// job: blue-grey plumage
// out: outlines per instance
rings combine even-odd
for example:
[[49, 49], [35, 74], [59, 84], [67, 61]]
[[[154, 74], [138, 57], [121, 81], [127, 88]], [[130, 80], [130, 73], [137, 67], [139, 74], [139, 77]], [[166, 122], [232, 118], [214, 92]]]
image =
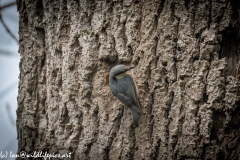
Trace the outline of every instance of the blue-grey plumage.
[[124, 65], [117, 65], [111, 69], [109, 77], [109, 85], [112, 92], [114, 96], [116, 96], [125, 106], [129, 107], [133, 116], [133, 118], [134, 122], [138, 122], [138, 121], [140, 117], [140, 112], [139, 107], [140, 109], [138, 98], [137, 87], [132, 77], [125, 72], [135, 67], [128, 67]]

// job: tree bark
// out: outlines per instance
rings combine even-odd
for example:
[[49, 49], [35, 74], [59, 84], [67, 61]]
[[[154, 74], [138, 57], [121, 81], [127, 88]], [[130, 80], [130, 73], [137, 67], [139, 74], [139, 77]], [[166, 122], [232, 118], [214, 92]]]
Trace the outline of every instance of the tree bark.
[[[240, 158], [240, 96], [239, 92], [240, 60], [240, 4], [234, 0], [195, 0], [151, 0], [147, 1], [129, 0], [102, 1], [78, 0], [39, 0], [33, 1], [17, 0], [20, 18], [19, 40], [20, 44], [19, 51], [21, 55], [20, 70], [20, 75], [17, 116], [18, 146], [18, 153], [25, 151], [30, 154], [36, 151], [64, 154], [71, 153], [71, 159], [91, 160], [124, 159], [144, 159], [148, 160], [161, 159], [225, 159], [234, 160]], [[130, 110], [122, 105], [111, 93], [108, 86], [108, 75], [111, 68], [120, 63], [137, 66], [130, 73], [137, 82], [139, 90], [139, 98], [141, 109], [139, 126], [134, 129]]]

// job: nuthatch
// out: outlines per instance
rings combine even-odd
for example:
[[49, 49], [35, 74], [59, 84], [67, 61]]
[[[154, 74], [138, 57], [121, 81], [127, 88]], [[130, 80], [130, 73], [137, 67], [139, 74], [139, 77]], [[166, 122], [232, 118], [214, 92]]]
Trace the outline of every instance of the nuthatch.
[[139, 109], [140, 107], [138, 99], [138, 89], [132, 77], [128, 74], [126, 72], [135, 67], [128, 67], [124, 65], [120, 64], [112, 68], [110, 72], [109, 78], [109, 82], [110, 90], [112, 91], [113, 95], [117, 97], [125, 106], [129, 107], [133, 116], [133, 119], [135, 123], [137, 123], [140, 117], [140, 111]]

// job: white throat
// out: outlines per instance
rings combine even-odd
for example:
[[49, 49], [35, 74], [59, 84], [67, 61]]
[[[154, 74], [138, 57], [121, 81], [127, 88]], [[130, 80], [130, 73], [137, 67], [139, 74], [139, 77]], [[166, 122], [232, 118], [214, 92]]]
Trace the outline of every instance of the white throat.
[[124, 72], [116, 76], [117, 79], [122, 79], [126, 74], [126, 72]]

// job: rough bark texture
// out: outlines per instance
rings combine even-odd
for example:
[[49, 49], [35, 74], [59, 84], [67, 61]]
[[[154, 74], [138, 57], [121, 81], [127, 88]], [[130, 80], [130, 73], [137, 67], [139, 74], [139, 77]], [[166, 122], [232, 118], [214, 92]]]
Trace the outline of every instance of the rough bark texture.
[[[91, 160], [124, 159], [144, 159], [148, 160], [157, 159], [224, 159], [235, 160], [240, 158], [240, 100], [239, 96], [240, 26], [240, 6], [238, 1], [232, 0], [162, 0], [158, 1], [118, 0], [89, 1], [77, 0], [31, 0], [19, 0], [17, 4], [20, 15], [20, 46], [19, 50], [21, 55], [20, 70], [20, 77], [17, 116], [17, 125], [19, 145], [19, 152], [24, 150], [29, 153], [36, 151], [46, 151], [50, 153], [72, 153], [71, 159]], [[111, 68], [119, 63], [137, 66], [130, 74], [137, 80], [139, 91], [139, 99], [141, 107], [141, 115], [139, 127], [135, 129], [132, 126], [132, 117], [129, 109], [120, 104], [110, 91], [108, 85], [108, 74]]]

